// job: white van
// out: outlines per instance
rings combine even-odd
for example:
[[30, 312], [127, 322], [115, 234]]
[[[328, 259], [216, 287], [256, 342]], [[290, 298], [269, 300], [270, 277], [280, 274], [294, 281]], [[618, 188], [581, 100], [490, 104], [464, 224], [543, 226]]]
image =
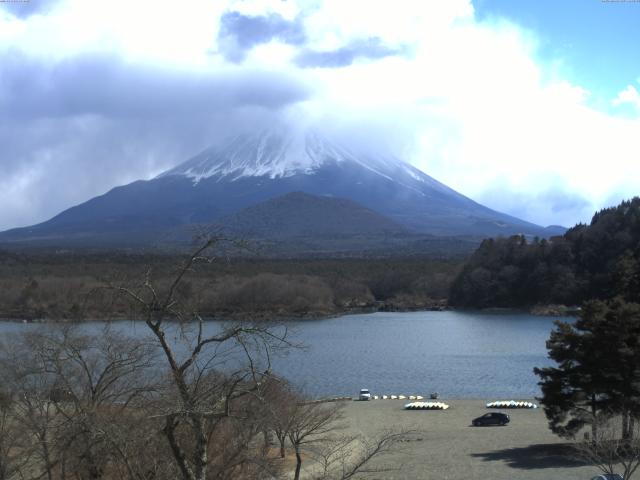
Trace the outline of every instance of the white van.
[[371, 399], [371, 395], [369, 390], [367, 389], [361, 389], [359, 395], [359, 400], [362, 401], [367, 401]]

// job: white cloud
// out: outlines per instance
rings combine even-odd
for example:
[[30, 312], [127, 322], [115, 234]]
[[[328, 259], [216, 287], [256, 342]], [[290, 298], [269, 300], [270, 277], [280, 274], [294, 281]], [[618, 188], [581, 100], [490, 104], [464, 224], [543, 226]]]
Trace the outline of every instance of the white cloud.
[[418, 43], [436, 37], [454, 23], [473, 18], [473, 8], [468, 0], [450, 0], [446, 1], [430, 0], [398, 0], [391, 2], [380, 0], [351, 0], [347, 2], [340, 0], [327, 0], [317, 3], [305, 22], [313, 42], [317, 42], [316, 47], [336, 48], [341, 42], [345, 43], [354, 38], [371, 37], [379, 37], [388, 42], [395, 43]]
[[612, 106], [618, 106], [626, 104], [629, 104], [640, 110], [640, 94], [637, 90], [633, 85], [628, 85], [625, 89], [618, 93], [617, 97], [612, 101]]
[[[537, 41], [534, 35], [509, 22], [481, 23], [472, 19], [462, 10], [459, 17], [449, 17], [422, 37], [410, 34], [396, 41], [412, 42], [413, 55], [387, 58], [376, 62], [363, 62], [344, 69], [319, 69], [316, 73], [324, 87], [321, 103], [338, 112], [360, 112], [360, 122], [374, 116], [387, 119], [394, 129], [403, 128], [415, 137], [412, 161], [426, 172], [456, 189], [491, 206], [542, 224], [587, 222], [594, 210], [638, 193], [640, 189], [640, 118], [622, 118], [589, 106], [590, 92], [555, 75], [553, 65], [546, 66], [536, 55]], [[565, 198], [585, 198], [588, 204], [574, 202], [563, 210], [557, 203]], [[554, 178], [553, 189], [565, 196], [548, 194], [550, 176]], [[517, 193], [517, 202], [508, 198], [508, 192]], [[536, 208], [521, 208], [528, 203], [537, 202]], [[626, 94], [625, 101], [636, 101], [636, 97]], [[422, 5], [424, 12], [434, 5]]]
[[133, 2], [122, 0], [107, 1], [62, 0], [46, 15], [39, 15], [21, 19], [0, 12], [0, 46], [16, 48], [27, 54], [52, 59], [60, 59], [88, 52], [98, 52], [121, 55], [124, 59], [192, 67], [205, 65], [212, 58], [205, 53], [214, 43], [218, 25], [217, 20], [227, 6], [225, 2], [202, 0], [192, 0], [188, 4], [166, 1], [140, 0]]

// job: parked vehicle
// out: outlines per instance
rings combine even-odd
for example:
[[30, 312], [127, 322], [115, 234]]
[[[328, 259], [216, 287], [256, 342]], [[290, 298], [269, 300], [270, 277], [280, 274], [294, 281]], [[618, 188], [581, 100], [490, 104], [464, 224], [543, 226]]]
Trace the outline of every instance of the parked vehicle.
[[472, 425], [475, 426], [504, 425], [508, 424], [510, 422], [510, 418], [507, 414], [500, 412], [490, 412], [472, 420]]
[[619, 474], [615, 474], [607, 473], [605, 474], [601, 474], [594, 477], [593, 476], [591, 480], [624, 480], [623, 476]]
[[367, 389], [361, 389], [360, 392], [359, 396], [359, 400], [363, 401], [367, 401], [371, 399], [371, 394], [369, 390]]

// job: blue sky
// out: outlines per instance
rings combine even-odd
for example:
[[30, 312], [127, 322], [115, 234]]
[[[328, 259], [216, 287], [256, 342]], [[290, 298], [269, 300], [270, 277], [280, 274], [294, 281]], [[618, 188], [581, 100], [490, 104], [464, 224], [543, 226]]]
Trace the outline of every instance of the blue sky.
[[385, 148], [458, 191], [490, 207], [542, 225], [588, 222], [595, 211], [640, 193], [640, 28], [640, 2], [577, 0], [190, 0], [187, 8], [182, 2], [150, 0], [42, 0], [0, 3], [0, 215], [0, 229], [35, 224], [118, 185], [155, 176], [232, 133], [278, 122], [308, 123], [338, 129], [370, 147]]
[[498, 19], [508, 19], [533, 33], [539, 43], [538, 57], [546, 64], [549, 71], [589, 90], [592, 95], [590, 102], [599, 108], [628, 114], [632, 112], [630, 106], [614, 109], [610, 102], [620, 91], [640, 77], [640, 2], [625, 1], [578, 0], [474, 0], [476, 15], [480, 21], [494, 21]]

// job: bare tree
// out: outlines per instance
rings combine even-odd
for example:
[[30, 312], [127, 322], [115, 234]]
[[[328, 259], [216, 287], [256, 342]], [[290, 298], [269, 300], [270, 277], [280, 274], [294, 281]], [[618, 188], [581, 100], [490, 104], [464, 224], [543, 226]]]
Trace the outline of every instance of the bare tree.
[[[216, 438], [225, 419], [245, 416], [243, 412], [234, 411], [233, 406], [235, 402], [258, 391], [270, 372], [270, 351], [288, 344], [286, 329], [276, 332], [262, 325], [238, 324], [210, 333], [206, 332], [203, 319], [197, 312], [187, 312], [180, 301], [178, 291], [186, 275], [200, 262], [211, 262], [216, 258], [206, 254], [223, 240], [219, 238], [210, 238], [184, 262], [167, 288], [161, 290], [154, 285], [149, 272], [142, 284], [134, 287], [114, 286], [109, 287], [131, 299], [137, 312], [159, 345], [169, 373], [168, 398], [172, 398], [159, 414], [164, 420], [163, 431], [181, 476], [185, 480], [206, 480], [210, 462], [209, 452], [213, 443], [223, 441], [225, 438]], [[169, 334], [177, 331], [181, 341], [181, 348], [170, 341]], [[256, 362], [261, 353], [266, 365]], [[225, 365], [228, 369], [224, 374], [220, 373]], [[178, 323], [168, 324], [169, 319]]]
[[388, 430], [381, 433], [372, 439], [368, 439], [360, 435], [338, 437], [326, 442], [320, 443], [319, 448], [315, 448], [311, 451], [315, 461], [320, 467], [320, 472], [313, 477], [317, 480], [345, 480], [355, 478], [361, 475], [370, 474], [380, 474], [398, 469], [384, 465], [372, 465], [373, 461], [391, 453], [398, 453], [401, 442], [409, 441], [419, 432], [410, 430]]
[[291, 429], [294, 425], [295, 415], [299, 404], [302, 400], [301, 396], [293, 390], [286, 380], [272, 376], [265, 384], [262, 393], [263, 428], [264, 428], [265, 443], [268, 443], [268, 434], [273, 433], [278, 441], [279, 453], [280, 458], [284, 459], [286, 455], [286, 445]]
[[15, 416], [14, 421], [29, 437], [32, 453], [28, 471], [32, 478], [102, 478], [115, 469], [121, 472], [117, 477], [135, 480], [145, 478], [145, 471], [135, 467], [138, 454], [131, 445], [140, 435], [130, 435], [143, 419], [139, 412], [146, 396], [155, 390], [148, 370], [152, 362], [153, 346], [124, 336], [106, 328], [100, 337], [81, 333], [77, 328], [63, 326], [21, 336], [3, 344], [1, 360], [1, 378], [14, 394], [13, 409]]
[[0, 392], [0, 480], [9, 480], [15, 477], [28, 463], [31, 457], [32, 449], [28, 437], [20, 427], [15, 410], [15, 403], [11, 395], [6, 392]]
[[50, 391], [46, 386], [44, 378], [40, 375], [33, 375], [33, 371], [28, 375], [14, 376], [11, 382], [11, 388], [15, 395], [13, 406], [15, 413], [14, 422], [30, 440], [30, 447], [29, 468], [35, 478], [43, 477], [49, 480], [54, 480], [54, 470], [58, 462], [58, 458], [56, 446], [56, 438], [63, 419], [59, 414], [55, 405], [48, 398]]
[[149, 368], [153, 365], [153, 346], [120, 334], [107, 325], [100, 336], [86, 335], [74, 328], [63, 328], [54, 333], [29, 335], [28, 340], [47, 373], [53, 376], [55, 383], [55, 396], [49, 395], [64, 420], [63, 428], [59, 428], [59, 442], [64, 466], [89, 479], [103, 478], [108, 470], [117, 465], [124, 466], [122, 478], [138, 479], [144, 475], [133, 468], [128, 450], [128, 426], [137, 423], [135, 408], [144, 405], [146, 398], [157, 389]]
[[303, 458], [309, 458], [311, 465], [310, 470], [313, 478], [317, 480], [345, 480], [369, 473], [381, 473], [391, 471], [387, 466], [373, 465], [373, 460], [393, 452], [398, 452], [401, 443], [412, 439], [418, 432], [406, 430], [392, 430], [384, 431], [372, 438], [367, 438], [362, 435], [349, 435], [341, 434], [344, 402], [324, 402], [310, 401], [284, 380], [275, 378], [267, 384], [263, 397], [266, 426], [277, 436], [280, 452], [280, 457], [284, 459], [287, 442], [294, 450], [296, 457], [296, 464], [294, 478], [300, 478]]
[[[628, 480], [632, 478], [640, 465], [640, 429], [636, 427], [629, 429], [628, 420], [618, 415], [606, 415], [602, 414], [593, 422], [597, 424], [595, 437], [586, 433], [583, 439], [575, 444], [575, 451], [578, 459], [596, 466], [605, 474], [614, 474], [618, 470], [622, 470], [623, 479]], [[618, 435], [626, 421], [624, 435]], [[632, 425], [637, 425], [637, 422], [632, 422]]]
[[[54, 435], [57, 417], [56, 410], [48, 399], [51, 387], [41, 366], [29, 352], [24, 343], [24, 338], [10, 335], [3, 338], [0, 344], [0, 383], [6, 393], [2, 397], [3, 430], [0, 434], [0, 443], [4, 446], [15, 439], [13, 432], [18, 431], [22, 446], [16, 449], [14, 444], [13, 452], [19, 454], [20, 460], [18, 470], [13, 472], [26, 479], [25, 470], [27, 466], [35, 478], [45, 477], [49, 480], [53, 478], [53, 468], [56, 462]], [[8, 418], [10, 421], [11, 431], [6, 431]], [[7, 461], [0, 461], [6, 467]]]
[[294, 476], [294, 480], [299, 480], [302, 464], [302, 452], [306, 450], [310, 450], [313, 445], [329, 441], [337, 428], [336, 422], [341, 419], [344, 405], [340, 402], [332, 403], [323, 403], [313, 402], [311, 403], [298, 403], [292, 413], [288, 433], [288, 437], [296, 456], [296, 466]]

